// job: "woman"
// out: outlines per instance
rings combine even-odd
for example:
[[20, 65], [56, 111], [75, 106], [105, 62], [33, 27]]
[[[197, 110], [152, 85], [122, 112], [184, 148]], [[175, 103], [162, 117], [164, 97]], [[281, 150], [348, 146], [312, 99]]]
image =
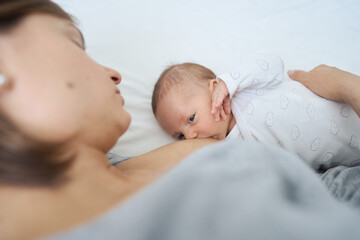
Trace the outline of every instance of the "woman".
[[[127, 129], [130, 123], [130, 115], [123, 109], [124, 100], [116, 86], [121, 82], [121, 75], [114, 70], [100, 65], [87, 56], [83, 37], [72, 21], [70, 16], [55, 4], [46, 0], [9, 0], [0, 2], [0, 73], [5, 80], [0, 87], [0, 209], [0, 239], [31, 239], [51, 235], [74, 227], [99, 216], [114, 206], [120, 204], [165, 174], [183, 158], [201, 147], [215, 142], [210, 140], [183, 141], [168, 145], [138, 157], [133, 158], [115, 167], [109, 165], [106, 155], [116, 141]], [[321, 74], [317, 78], [324, 78]]]
[[[191, 152], [214, 141], [208, 140], [172, 144], [132, 160], [116, 168], [111, 166], [105, 155], [127, 129], [130, 123], [130, 115], [123, 109], [124, 100], [115, 84], [121, 83], [121, 75], [115, 70], [101, 66], [86, 55], [83, 37], [74, 24], [70, 16], [52, 2], [41, 0], [1, 1], [0, 6], [1, 29], [0, 46], [1, 63], [0, 72], [6, 81], [0, 87], [1, 110], [0, 121], [1, 140], [0, 181], [1, 203], [7, 202], [1, 208], [1, 215], [6, 217], [6, 222], [0, 224], [0, 239], [19, 239], [36, 237], [59, 231], [94, 217], [105, 211], [112, 206], [123, 201], [140, 189], [149, 184], [166, 172], [180, 160]], [[49, 223], [49, 216], [57, 216], [57, 219]], [[21, 231], [14, 230], [19, 226], [23, 226]], [[142, 164], [146, 159], [147, 165]]]

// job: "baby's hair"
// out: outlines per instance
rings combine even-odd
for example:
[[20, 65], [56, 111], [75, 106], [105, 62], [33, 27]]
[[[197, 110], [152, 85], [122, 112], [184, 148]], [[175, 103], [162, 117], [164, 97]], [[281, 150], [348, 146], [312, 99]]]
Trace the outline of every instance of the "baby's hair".
[[152, 98], [152, 109], [155, 116], [157, 111], [157, 106], [160, 100], [164, 98], [169, 90], [174, 86], [178, 86], [186, 81], [191, 81], [197, 84], [204, 86], [204, 82], [208, 83], [209, 80], [216, 78], [216, 75], [209, 69], [201, 65], [194, 63], [184, 63], [180, 64], [171, 65], [164, 70], [161, 74], [156, 83], [154, 87]]

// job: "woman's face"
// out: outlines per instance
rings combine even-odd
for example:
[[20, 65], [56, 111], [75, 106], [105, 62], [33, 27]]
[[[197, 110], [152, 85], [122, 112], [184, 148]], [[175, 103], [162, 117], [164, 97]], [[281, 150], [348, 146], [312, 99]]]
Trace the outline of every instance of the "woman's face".
[[82, 144], [90, 144], [108, 152], [119, 136], [126, 131], [130, 123], [130, 115], [123, 109], [124, 101], [116, 85], [122, 80], [120, 74], [114, 70], [105, 67], [95, 62], [85, 53], [82, 35], [70, 22], [49, 15], [35, 14], [27, 17], [21, 23], [8, 33], [0, 35], [0, 73], [7, 79], [0, 87], [0, 108], [18, 128], [35, 139], [48, 142], [74, 142]]

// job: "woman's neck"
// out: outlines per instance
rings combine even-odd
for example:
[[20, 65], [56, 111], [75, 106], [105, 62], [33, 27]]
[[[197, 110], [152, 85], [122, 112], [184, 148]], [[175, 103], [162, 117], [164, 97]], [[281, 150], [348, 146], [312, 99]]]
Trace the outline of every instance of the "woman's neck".
[[138, 177], [136, 173], [129, 174], [123, 173], [119, 170], [111, 166], [103, 153], [90, 150], [78, 153], [73, 165], [68, 173], [69, 181], [63, 185], [56, 188], [40, 187], [24, 187], [4, 186], [0, 187], [0, 193], [1, 197], [0, 204], [1, 208], [0, 229], [0, 239], [29, 239], [43, 236], [73, 227], [77, 224], [81, 223], [96, 217], [110, 208], [126, 199], [137, 191], [143, 186], [145, 181]]
[[69, 173], [69, 182], [58, 188], [32, 188], [8, 186], [0, 186], [0, 239], [32, 239], [52, 234], [65, 230], [92, 219], [107, 211], [113, 206], [124, 201], [138, 191], [162, 176], [188, 155], [202, 147], [217, 142], [213, 139], [195, 139], [175, 142], [126, 161], [114, 168], [110, 165], [104, 153], [91, 149], [84, 149], [78, 152]]

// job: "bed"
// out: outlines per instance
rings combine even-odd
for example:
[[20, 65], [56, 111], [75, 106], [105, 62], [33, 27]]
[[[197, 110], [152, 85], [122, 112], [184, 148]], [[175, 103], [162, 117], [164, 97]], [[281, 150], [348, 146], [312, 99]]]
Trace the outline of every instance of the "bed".
[[[125, 107], [133, 117], [130, 128], [118, 141], [109, 154], [114, 162], [144, 153], [174, 140], [160, 129], [152, 113], [151, 98], [154, 82], [167, 65], [188, 61], [197, 62], [207, 66], [219, 74], [237, 61], [239, 56], [262, 52], [271, 52], [281, 56], [285, 64], [285, 69], [300, 69], [309, 70], [322, 63], [334, 66], [360, 75], [360, 2], [356, 0], [296, 0], [292, 1], [278, 0], [197, 0], [170, 1], [123, 0], [89, 1], [54, 0], [79, 19], [79, 26], [85, 35], [87, 51], [96, 61], [118, 70], [123, 78], [120, 88], [125, 100]], [[240, 218], [230, 219], [221, 212], [219, 217], [225, 217], [226, 221], [242, 221], [246, 229], [240, 236], [222, 235], [232, 239], [360, 239], [360, 232], [355, 223], [360, 221], [360, 166], [354, 162], [333, 168], [323, 173], [314, 173], [294, 155], [288, 154], [278, 148], [237, 142], [227, 144], [222, 142], [217, 148], [221, 149], [232, 148], [247, 149], [256, 148], [275, 153], [274, 158], [254, 152], [246, 156], [239, 152], [233, 152], [227, 157], [232, 160], [235, 155], [247, 159], [239, 170], [245, 177], [239, 180], [246, 186], [256, 186], [256, 180], [261, 186], [255, 190], [247, 189], [243, 192], [242, 206], [254, 206]], [[54, 239], [100, 239], [104, 233], [115, 232], [114, 228], [118, 227], [117, 235], [106, 235], [108, 239], [119, 239], [122, 233], [127, 232], [126, 239], [190, 239], [185, 230], [194, 229], [184, 221], [183, 213], [192, 211], [186, 204], [187, 198], [173, 199], [173, 204], [183, 203], [184, 211], [176, 211], [174, 216], [156, 215], [162, 212], [161, 208], [173, 209], [171, 203], [164, 203], [164, 186], [181, 183], [180, 176], [192, 177], [185, 170], [196, 168], [193, 160], [204, 161], [208, 158], [214, 158], [216, 151], [210, 147], [186, 160], [161, 180], [118, 209], [96, 222]], [[207, 183], [199, 181], [199, 195], [185, 191], [186, 187], [179, 187], [186, 196], [201, 199], [210, 194]], [[256, 169], [267, 173], [267, 159], [272, 159], [270, 174], [258, 178], [251, 174]], [[130, 223], [117, 223], [113, 218], [130, 216], [134, 209], [138, 212], [129, 218]], [[200, 234], [197, 239], [219, 239], [205, 231], [196, 230]], [[213, 173], [212, 168], [198, 170], [204, 174], [208, 170]], [[161, 221], [154, 221], [148, 216], [157, 216]], [[162, 223], [173, 230], [165, 232]], [[248, 161], [254, 158], [263, 159], [258, 162]], [[233, 171], [227, 167], [224, 176]], [[229, 229], [225, 226], [217, 229], [224, 231]], [[225, 188], [222, 197], [228, 193]], [[297, 220], [288, 222], [294, 216]], [[201, 226], [208, 230], [210, 226]], [[271, 222], [274, 217], [278, 222]], [[225, 211], [233, 211], [225, 207]], [[181, 234], [175, 233], [182, 230]]]
[[170, 142], [174, 141], [161, 130], [152, 114], [151, 105], [151, 98], [153, 86], [159, 75], [168, 64], [189, 61], [197, 62], [207, 66], [218, 74], [233, 65], [241, 55], [263, 52], [270, 52], [281, 56], [285, 64], [285, 69], [300, 69], [309, 70], [322, 63], [338, 67], [360, 75], [360, 2], [356, 0], [296, 0], [292, 1], [278, 0], [199, 0], [169, 1], [155, 0], [151, 1], [141, 0], [110, 0], [102, 1], [90, 0], [86, 1], [56, 0], [59, 4], [78, 18], [80, 27], [86, 38], [87, 53], [100, 63], [118, 70], [122, 74], [123, 80], [120, 86], [121, 91], [125, 98], [125, 107], [132, 115], [132, 123], [129, 129], [119, 140], [111, 152], [127, 157], [138, 155]]

